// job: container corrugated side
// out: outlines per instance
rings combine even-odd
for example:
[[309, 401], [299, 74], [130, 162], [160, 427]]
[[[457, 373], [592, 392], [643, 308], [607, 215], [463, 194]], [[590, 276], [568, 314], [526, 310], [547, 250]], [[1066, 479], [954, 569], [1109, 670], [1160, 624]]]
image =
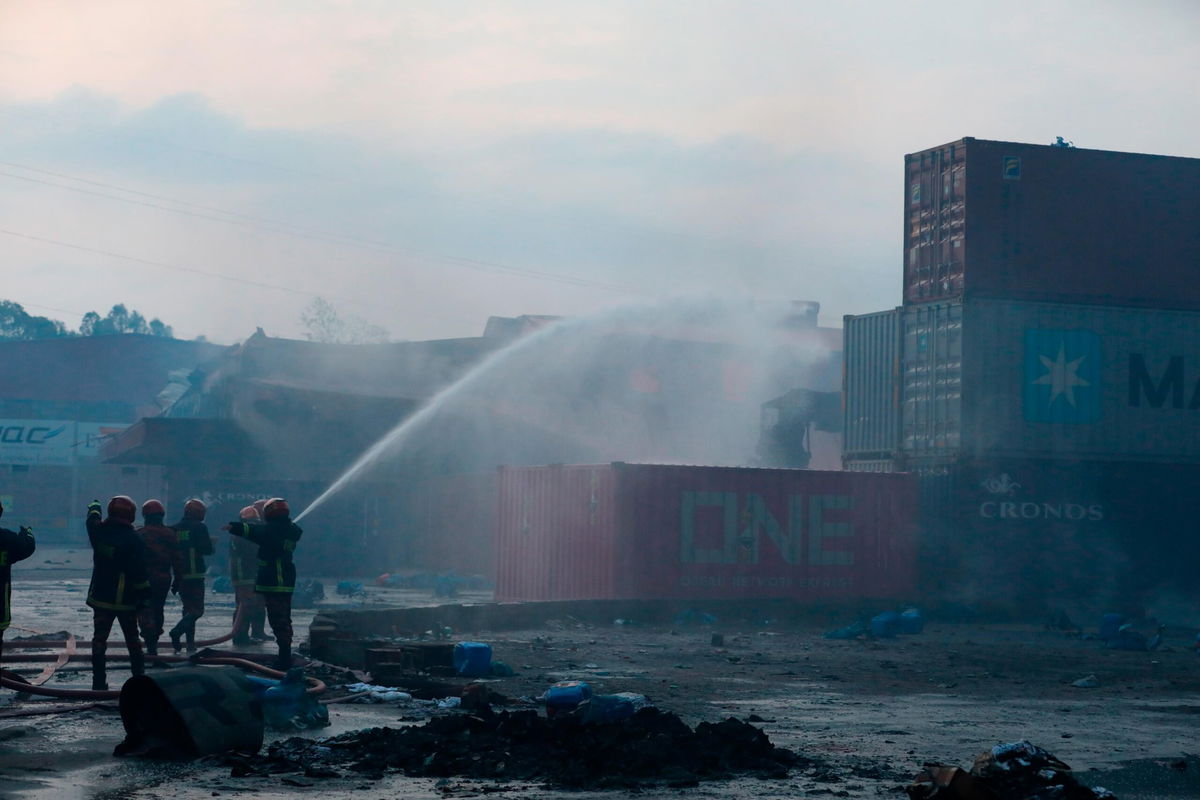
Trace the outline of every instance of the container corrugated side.
[[900, 415], [900, 375], [901, 309], [870, 314], [844, 317], [844, 377], [843, 394], [844, 414], [843, 459], [890, 458], [899, 447]]
[[500, 475], [500, 505], [497, 544], [497, 600], [532, 600], [599, 598], [698, 599], [896, 597], [912, 591], [915, 566], [916, 482], [912, 476], [795, 470], [615, 464], [540, 468], [503, 468]]
[[1200, 313], [1112, 307], [988, 300], [967, 301], [963, 315], [963, 401], [965, 405], [962, 452], [974, 456], [1046, 457], [1183, 462], [1200, 462]]
[[629, 597], [742, 599], [747, 598], [844, 599], [868, 597], [896, 597], [912, 591], [915, 563], [916, 484], [913, 476], [829, 471], [645, 465], [617, 465], [619, 484], [622, 594]]
[[903, 312], [901, 354], [901, 408], [900, 447], [906, 453], [939, 454], [956, 452], [962, 446], [962, 409], [963, 313], [961, 304], [928, 304], [906, 308]]
[[500, 468], [495, 552], [497, 601], [596, 599], [618, 598], [615, 566], [618, 545], [616, 524], [615, 473], [610, 465], [559, 465], [543, 467], [506, 467]]
[[969, 138], [906, 156], [904, 296], [906, 304], [976, 297], [1200, 310], [1200, 281], [1196, 281], [1196, 265], [1200, 263], [1200, 159], [993, 141]]
[[1093, 608], [1131, 608], [1172, 598], [1198, 598], [1194, 564], [1200, 562], [1200, 539], [1194, 535], [1196, 520], [1194, 499], [1200, 491], [1200, 465], [1160, 464], [1140, 462], [995, 458], [910, 464], [921, 484], [923, 556], [921, 586], [976, 602], [1020, 603], [1026, 610], [1083, 601]]

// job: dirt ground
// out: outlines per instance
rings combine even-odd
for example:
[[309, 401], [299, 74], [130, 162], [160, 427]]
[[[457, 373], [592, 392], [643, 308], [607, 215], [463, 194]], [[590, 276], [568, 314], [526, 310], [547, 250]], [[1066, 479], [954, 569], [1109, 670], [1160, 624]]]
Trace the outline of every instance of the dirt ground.
[[[737, 779], [684, 789], [648, 788], [647, 795], [871, 798], [904, 796], [903, 787], [926, 761], [968, 765], [975, 754], [998, 743], [1028, 738], [1070, 764], [1085, 783], [1106, 786], [1124, 800], [1200, 796], [1200, 760], [1194, 758], [1200, 714], [1200, 658], [1192, 647], [1195, 630], [1168, 629], [1164, 646], [1154, 653], [1107, 650], [1098, 642], [1033, 625], [929, 624], [921, 635], [874, 641], [823, 639], [827, 624], [790, 620], [660, 626], [582, 623], [572, 619], [549, 619], [537, 629], [513, 632], [457, 631], [455, 636], [488, 642], [517, 675], [492, 681], [490, 687], [519, 705], [560, 679], [586, 679], [599, 693], [638, 691], [691, 724], [733, 717], [754, 719], [776, 744], [815, 759], [820, 765], [797, 770], [784, 780]], [[612, 797], [615, 792], [563, 792], [534, 784], [422, 779], [390, 774], [375, 782], [353, 776], [312, 780], [296, 775], [232, 778], [229, 767], [210, 762], [159, 764], [110, 756], [124, 733], [115, 707], [11, 717], [62, 704], [61, 700], [19, 699], [6, 690], [0, 698], [0, 796], [28, 798], [145, 798], [276, 797], [320, 794], [330, 798], [453, 797], [500, 793], [516, 798]], [[87, 577], [60, 563], [27, 570], [14, 585], [14, 626], [90, 636], [90, 616], [83, 603]], [[422, 723], [427, 712], [409, 705], [330, 705], [332, 727], [302, 734], [317, 738], [366, 727]], [[364, 598], [329, 598], [329, 606], [434, 604], [428, 594], [369, 588]], [[200, 636], [227, 631], [232, 597], [210, 594]], [[52, 685], [86, 687], [89, 672], [73, 665], [56, 674]], [[1078, 689], [1072, 682], [1093, 675], [1098, 686]], [[312, 611], [295, 614], [302, 633]], [[35, 674], [41, 665], [23, 665], [22, 671]], [[170, 606], [167, 619], [178, 618], [178, 606]]]

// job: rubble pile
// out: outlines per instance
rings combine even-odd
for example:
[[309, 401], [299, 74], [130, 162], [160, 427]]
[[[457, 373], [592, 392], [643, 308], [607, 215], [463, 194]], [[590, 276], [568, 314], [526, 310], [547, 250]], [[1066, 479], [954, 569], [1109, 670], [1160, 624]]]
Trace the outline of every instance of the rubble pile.
[[907, 789], [910, 800], [1116, 800], [1115, 795], [1103, 788], [1090, 788], [1083, 785], [1072, 775], [1069, 766], [1045, 750], [1027, 741], [998, 745], [979, 755], [970, 771], [947, 765], [928, 764]]
[[368, 776], [380, 776], [387, 770], [399, 770], [411, 776], [450, 777], [543, 781], [561, 787], [616, 788], [651, 783], [684, 786], [743, 773], [780, 779], [802, 760], [789, 750], [774, 747], [761, 729], [733, 718], [717, 723], [701, 723], [693, 730], [674, 714], [647, 707], [620, 723], [588, 724], [569, 716], [548, 719], [531, 710], [478, 715], [459, 714], [434, 718], [422, 726], [366, 729], [319, 741], [294, 737], [271, 746], [266, 755], [235, 765], [235, 773], [251, 767], [257, 772], [305, 771], [308, 775], [328, 773], [334, 766]]

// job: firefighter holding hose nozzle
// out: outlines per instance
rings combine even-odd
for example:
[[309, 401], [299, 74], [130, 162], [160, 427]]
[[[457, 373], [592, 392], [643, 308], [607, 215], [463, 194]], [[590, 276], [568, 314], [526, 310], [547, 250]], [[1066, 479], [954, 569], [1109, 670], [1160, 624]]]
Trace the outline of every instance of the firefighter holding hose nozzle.
[[207, 569], [204, 556], [213, 554], [213, 546], [207, 527], [204, 523], [207, 509], [203, 501], [193, 498], [185, 503], [182, 520], [171, 526], [176, 532], [178, 545], [174, 573], [174, 579], [171, 589], [178, 594], [183, 608], [183, 616], [169, 633], [174, 652], [178, 654], [181, 649], [181, 638], [186, 637], [188, 653], [195, 652], [195, 635], [196, 621], [204, 615], [205, 576]]
[[[20, 526], [18, 532], [0, 527], [0, 591], [2, 595], [3, 608], [0, 614], [0, 659], [2, 659], [3, 635], [11, 623], [11, 564], [26, 559], [34, 553], [36, 545], [32, 530], [25, 526]], [[4, 506], [0, 503], [0, 516], [3, 516]]]
[[303, 532], [290, 518], [290, 509], [286, 500], [274, 497], [265, 504], [262, 515], [264, 522], [257, 524], [238, 520], [222, 527], [235, 536], [249, 540], [258, 546], [258, 568], [255, 591], [262, 596], [266, 609], [266, 613], [277, 643], [279, 653], [276, 668], [283, 670], [290, 669], [292, 640], [291, 603], [296, 583], [296, 572], [292, 555]]
[[145, 568], [143, 543], [133, 528], [137, 511], [134, 501], [126, 496], [115, 496], [108, 502], [107, 517], [102, 519], [101, 503], [95, 499], [87, 506], [86, 527], [93, 554], [93, 570], [87, 600], [94, 613], [94, 628], [92, 647], [93, 690], [107, 691], [106, 666], [107, 641], [114, 621], [119, 623], [129, 652], [131, 673], [136, 676], [144, 673], [144, 657], [138, 634], [137, 611], [146, 602], [149, 586]]

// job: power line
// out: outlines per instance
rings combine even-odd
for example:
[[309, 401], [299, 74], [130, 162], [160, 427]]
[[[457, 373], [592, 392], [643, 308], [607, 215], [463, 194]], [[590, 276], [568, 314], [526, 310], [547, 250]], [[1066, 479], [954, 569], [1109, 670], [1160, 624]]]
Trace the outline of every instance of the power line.
[[315, 293], [287, 286], [267, 283], [180, 265], [143, 258], [40, 236], [0, 228], [0, 234], [75, 250], [145, 265], [214, 278], [257, 287], [271, 289], [315, 298], [319, 296]]
[[477, 270], [617, 292], [627, 292], [629, 288], [598, 281], [517, 267], [487, 260], [424, 252], [338, 233], [306, 228], [285, 222], [174, 199], [169, 197], [100, 182], [5, 161], [0, 161], [4, 165], [176, 204], [241, 218], [231, 219], [193, 211], [86, 189], [8, 172], [0, 171], [0, 176], [48, 186], [91, 196], [239, 226], [264, 229], [274, 233], [358, 247], [387, 253], [435, 259]]

